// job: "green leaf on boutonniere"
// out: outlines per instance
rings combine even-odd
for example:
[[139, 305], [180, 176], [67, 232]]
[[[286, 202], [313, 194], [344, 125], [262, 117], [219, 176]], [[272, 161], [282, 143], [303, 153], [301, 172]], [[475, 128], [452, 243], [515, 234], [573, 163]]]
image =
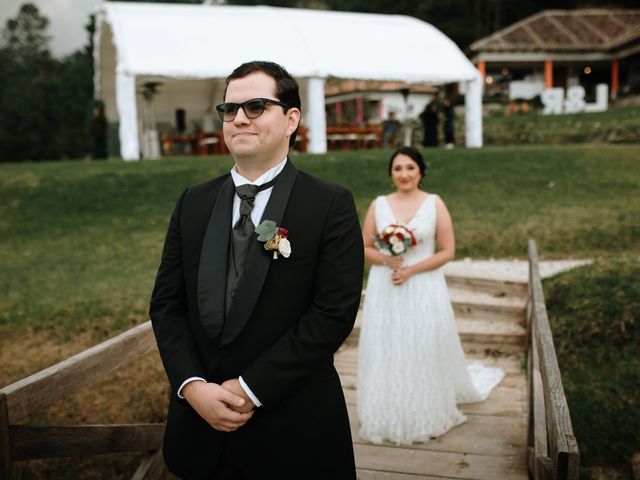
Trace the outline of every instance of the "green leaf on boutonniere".
[[255, 227], [255, 232], [259, 235], [258, 238], [259, 241], [265, 242], [272, 239], [276, 235], [277, 229], [276, 222], [269, 220], [265, 220]]

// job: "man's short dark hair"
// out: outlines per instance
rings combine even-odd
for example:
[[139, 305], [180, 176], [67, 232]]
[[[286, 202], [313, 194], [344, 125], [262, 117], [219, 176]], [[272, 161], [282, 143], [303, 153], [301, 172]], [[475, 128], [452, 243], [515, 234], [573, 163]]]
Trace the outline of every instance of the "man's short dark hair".
[[[290, 106], [301, 110], [301, 102], [299, 92], [299, 87], [297, 81], [289, 74], [285, 68], [273, 62], [265, 61], [253, 61], [242, 64], [238, 67], [227, 77], [225, 82], [224, 101], [229, 83], [233, 80], [243, 78], [249, 75], [257, 72], [261, 72], [271, 77], [276, 81], [276, 99]], [[294, 145], [298, 129], [297, 127], [290, 138], [289, 144], [290, 148]]]

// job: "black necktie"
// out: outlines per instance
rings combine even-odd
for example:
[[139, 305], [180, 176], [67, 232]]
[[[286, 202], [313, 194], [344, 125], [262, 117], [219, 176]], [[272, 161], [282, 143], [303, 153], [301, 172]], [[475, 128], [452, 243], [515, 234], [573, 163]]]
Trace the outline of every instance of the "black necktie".
[[234, 265], [236, 276], [239, 276], [243, 269], [244, 263], [252, 240], [254, 236], [255, 226], [251, 219], [251, 213], [254, 207], [255, 198], [258, 192], [265, 190], [276, 184], [279, 174], [274, 179], [264, 184], [259, 186], [251, 184], [246, 184], [236, 187], [236, 192], [241, 201], [240, 206], [240, 217], [232, 229], [232, 240]]

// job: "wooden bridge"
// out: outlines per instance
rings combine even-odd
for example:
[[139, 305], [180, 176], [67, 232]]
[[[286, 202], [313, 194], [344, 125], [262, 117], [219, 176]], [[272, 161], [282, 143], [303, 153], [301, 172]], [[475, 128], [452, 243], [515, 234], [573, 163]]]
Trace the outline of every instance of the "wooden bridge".
[[[507, 374], [485, 402], [460, 405], [468, 420], [435, 440], [409, 446], [373, 445], [359, 439], [356, 398], [357, 347], [360, 317], [350, 337], [336, 355], [335, 363], [341, 377], [350, 415], [359, 480], [407, 480], [466, 479], [471, 480], [578, 479], [579, 452], [572, 428], [545, 308], [535, 243], [529, 242], [529, 282], [503, 281], [464, 275], [448, 275], [447, 279], [461, 339], [468, 359], [478, 359], [487, 364], [502, 367]], [[28, 426], [20, 423], [47, 406], [155, 349], [155, 342], [149, 321], [103, 343], [15, 383], [0, 389], [0, 479], [11, 479], [13, 462], [30, 459], [136, 451], [148, 453], [131, 480], [169, 478], [158, 450], [162, 438], [163, 424], [55, 426]]]

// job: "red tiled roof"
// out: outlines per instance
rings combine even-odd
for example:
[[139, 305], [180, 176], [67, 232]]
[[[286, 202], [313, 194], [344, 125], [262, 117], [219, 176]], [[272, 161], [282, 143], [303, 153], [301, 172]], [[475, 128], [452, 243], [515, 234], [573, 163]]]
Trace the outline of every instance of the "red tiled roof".
[[507, 52], [592, 51], [612, 51], [631, 42], [640, 40], [640, 10], [634, 9], [576, 9], [574, 10], [546, 10], [526, 18], [475, 42], [470, 47], [471, 52]]

